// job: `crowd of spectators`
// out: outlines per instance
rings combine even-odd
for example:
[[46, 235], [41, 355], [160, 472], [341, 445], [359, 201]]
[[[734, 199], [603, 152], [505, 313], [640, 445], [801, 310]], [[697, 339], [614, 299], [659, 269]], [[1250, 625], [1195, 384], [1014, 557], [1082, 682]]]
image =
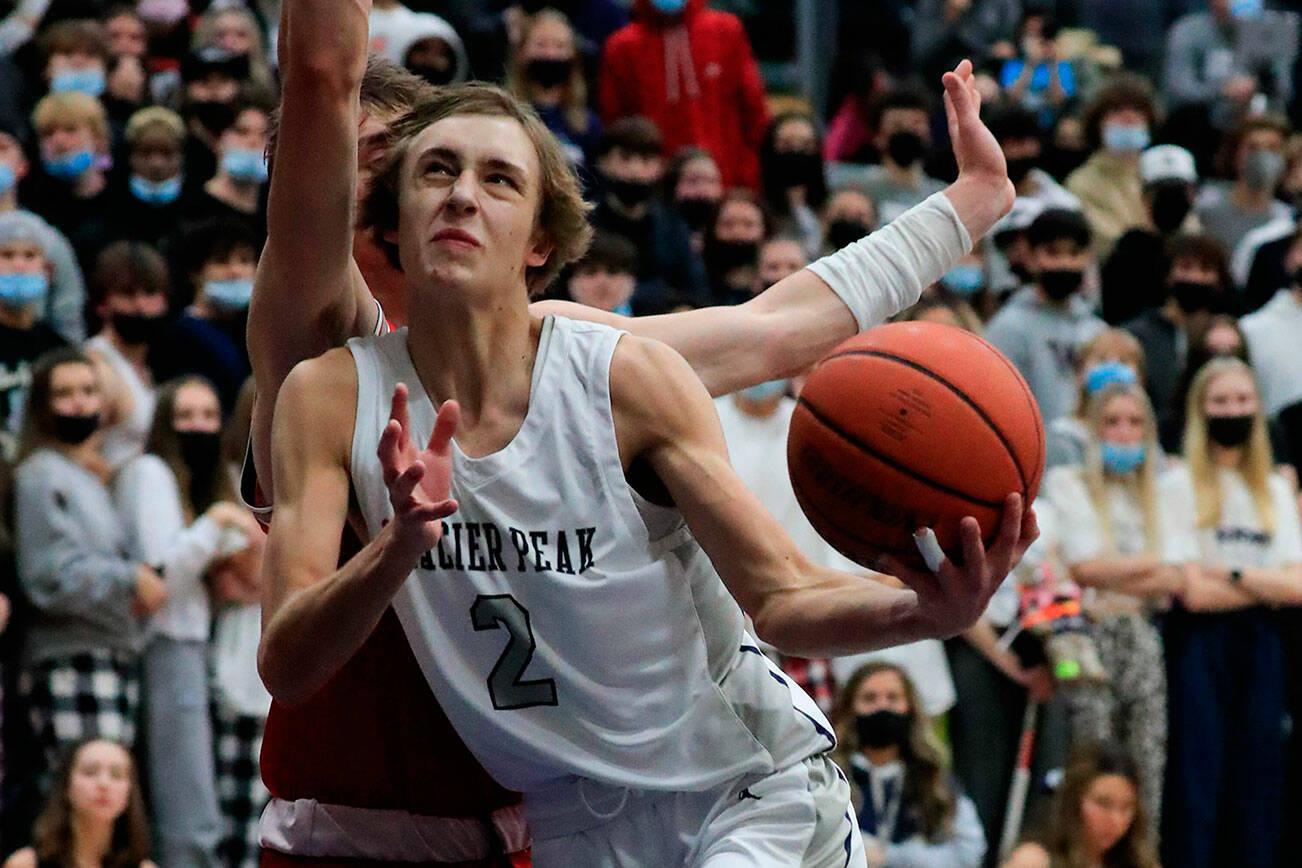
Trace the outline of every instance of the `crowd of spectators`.
[[[548, 294], [633, 317], [745, 301], [822, 255], [854, 242], [940, 190], [956, 175], [938, 90], [940, 73], [968, 57], [1018, 196], [1011, 212], [901, 318], [937, 321], [985, 335], [1026, 377], [1045, 421], [1050, 468], [1036, 504], [1043, 535], [969, 633], [848, 659], [776, 658], [832, 717], [872, 866], [1139, 866], [1286, 865], [1302, 838], [1284, 819], [1302, 813], [1302, 541], [1296, 467], [1302, 451], [1302, 107], [1297, 4], [1256, 0], [883, 0], [872, 4], [633, 0], [372, 0], [371, 50], [434, 84], [493, 80], [533, 106], [582, 178], [596, 235], [585, 258], [558, 278]], [[270, 700], [256, 673], [261, 532], [236, 494], [253, 401], [243, 331], [265, 233], [269, 146], [277, 120], [279, 0], [0, 0], [0, 657], [4, 688], [0, 845], [14, 864], [256, 865], [260, 735]], [[762, 384], [716, 401], [734, 463], [808, 555], [852, 569], [809, 528], [779, 467], [799, 378]], [[837, 56], [806, 58], [829, 83], [827, 107], [792, 89], [752, 52], [778, 18], [814, 6], [838, 13]], [[1036, 744], [1025, 805], [1009, 793], [1027, 727]]]

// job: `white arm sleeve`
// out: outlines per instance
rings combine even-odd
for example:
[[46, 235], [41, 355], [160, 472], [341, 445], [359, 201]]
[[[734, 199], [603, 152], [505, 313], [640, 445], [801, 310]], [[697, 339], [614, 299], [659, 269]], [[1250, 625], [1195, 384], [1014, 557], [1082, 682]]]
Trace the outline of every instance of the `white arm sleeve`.
[[855, 316], [860, 331], [867, 330], [917, 302], [922, 290], [953, 268], [972, 248], [971, 238], [949, 199], [943, 192], [933, 195], [865, 238], [811, 264], [809, 268], [839, 296]]

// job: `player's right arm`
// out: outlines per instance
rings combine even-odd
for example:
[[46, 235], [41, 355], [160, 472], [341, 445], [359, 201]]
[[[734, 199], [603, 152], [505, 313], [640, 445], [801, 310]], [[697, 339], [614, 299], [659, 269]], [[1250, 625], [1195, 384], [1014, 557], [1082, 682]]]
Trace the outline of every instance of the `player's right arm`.
[[280, 66], [283, 77], [283, 99], [268, 200], [268, 240], [258, 266], [248, 318], [247, 341], [258, 394], [252, 421], [253, 456], [265, 497], [271, 499], [271, 414], [277, 391], [295, 364], [340, 345], [351, 335], [369, 333], [377, 311], [352, 257], [359, 118], [359, 89], [367, 58], [369, 0], [283, 0], [280, 36]]

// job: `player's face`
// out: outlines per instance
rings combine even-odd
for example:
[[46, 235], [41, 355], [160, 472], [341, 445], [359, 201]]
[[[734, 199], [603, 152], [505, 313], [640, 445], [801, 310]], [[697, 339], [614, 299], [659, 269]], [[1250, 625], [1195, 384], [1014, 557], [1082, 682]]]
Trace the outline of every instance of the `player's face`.
[[1207, 385], [1203, 405], [1204, 412], [1209, 417], [1255, 415], [1259, 409], [1259, 401], [1254, 380], [1247, 372], [1236, 370], [1224, 372], [1212, 378]]
[[1131, 395], [1117, 395], [1108, 401], [1101, 414], [1099, 435], [1104, 442], [1127, 444], [1138, 443], [1144, 439], [1147, 425], [1147, 417], [1138, 400]]
[[107, 741], [93, 741], [82, 747], [75, 760], [69, 782], [68, 799], [74, 815], [104, 821], [111, 821], [120, 816], [126, 809], [131, 786], [130, 757], [122, 747]]
[[43, 249], [39, 244], [29, 241], [11, 241], [0, 244], [0, 274], [23, 273], [36, 273], [46, 270], [47, 262]]
[[390, 113], [371, 111], [364, 109], [360, 117], [358, 131], [358, 181], [356, 187], [356, 201], [360, 204], [369, 193], [373, 178], [382, 163], [387, 152], [388, 126], [396, 116]]
[[1102, 775], [1090, 783], [1083, 796], [1080, 809], [1081, 820], [1086, 837], [1096, 852], [1106, 853], [1124, 836], [1135, 819], [1137, 795], [1134, 785], [1124, 777], [1117, 775]]
[[897, 673], [886, 670], [872, 674], [861, 683], [854, 697], [853, 710], [856, 715], [866, 715], [881, 710], [888, 710], [907, 715], [910, 711], [903, 682]]
[[786, 277], [797, 272], [808, 264], [804, 249], [798, 242], [787, 239], [775, 239], [762, 246], [759, 253], [758, 264], [758, 274], [762, 285], [761, 290], [770, 287]]
[[537, 225], [540, 198], [539, 161], [533, 145], [521, 124], [510, 118], [478, 115], [459, 115], [439, 120], [417, 135], [403, 161], [399, 202], [399, 226], [385, 237], [398, 244], [402, 266], [409, 280], [501, 286], [504, 282], [523, 284], [527, 267], [543, 266], [550, 251]]
[[100, 387], [94, 370], [90, 365], [82, 362], [70, 362], [58, 365], [51, 371], [50, 390], [50, 411], [57, 415], [88, 415], [100, 412], [102, 405]]
[[176, 392], [173, 411], [173, 427], [175, 431], [213, 433], [220, 431], [221, 423], [220, 404], [214, 390], [205, 384], [197, 382], [190, 382], [180, 387]]

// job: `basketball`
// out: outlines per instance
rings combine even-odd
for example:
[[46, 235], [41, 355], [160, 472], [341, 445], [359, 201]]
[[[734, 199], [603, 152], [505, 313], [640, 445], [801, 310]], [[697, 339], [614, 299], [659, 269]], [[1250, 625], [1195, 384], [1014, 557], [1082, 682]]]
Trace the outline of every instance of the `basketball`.
[[888, 554], [915, 568], [927, 570], [912, 536], [919, 527], [931, 527], [949, 559], [961, 564], [960, 520], [969, 514], [978, 520], [987, 547], [995, 540], [1005, 498], [1016, 491], [1028, 505], [1037, 492], [1045, 462], [1044, 431], [1038, 407], [1025, 380], [1003, 355], [980, 337], [956, 327], [923, 321], [883, 325], [844, 342], [814, 368], [800, 395], [791, 422], [788, 444], [789, 471], [795, 495], [807, 518], [825, 540], [849, 559], [870, 568], [879, 554]]

